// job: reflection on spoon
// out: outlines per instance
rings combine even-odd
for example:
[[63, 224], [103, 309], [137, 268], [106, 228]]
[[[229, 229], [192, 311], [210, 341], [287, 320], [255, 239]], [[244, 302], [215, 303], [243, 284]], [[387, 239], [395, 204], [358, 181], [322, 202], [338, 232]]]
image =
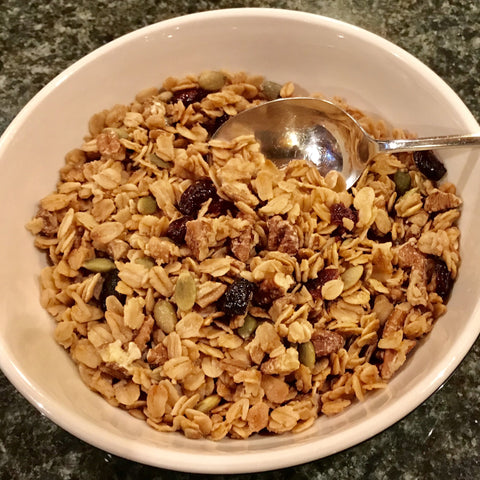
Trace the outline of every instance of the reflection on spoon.
[[212, 138], [228, 141], [242, 135], [253, 135], [259, 143], [262, 153], [280, 168], [285, 167], [292, 159], [304, 159], [314, 163], [324, 177], [330, 171], [335, 170], [343, 174], [348, 189], [356, 182], [365, 168], [367, 162], [376, 154], [382, 152], [394, 153], [460, 146], [480, 146], [480, 134], [435, 137], [415, 139], [377, 140], [366, 133], [353, 117], [339, 107], [329, 101], [306, 97], [298, 97], [271, 101], [244, 111], [225, 122], [214, 134]]

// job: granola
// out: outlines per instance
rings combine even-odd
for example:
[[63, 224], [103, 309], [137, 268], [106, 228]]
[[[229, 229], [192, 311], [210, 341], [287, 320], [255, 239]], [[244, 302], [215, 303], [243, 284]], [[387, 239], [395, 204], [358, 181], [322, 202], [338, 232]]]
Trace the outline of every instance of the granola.
[[[445, 309], [460, 264], [458, 220], [462, 203], [453, 185], [424, 177], [411, 154], [382, 154], [373, 159], [356, 185], [347, 192], [342, 176], [332, 171], [324, 179], [312, 165], [297, 159], [281, 170], [261, 154], [254, 138], [240, 137], [231, 142], [211, 140], [211, 133], [229, 117], [269, 99], [272, 83], [246, 73], [204, 72], [199, 76], [166, 79], [162, 87], [142, 90], [129, 105], [117, 105], [92, 116], [83, 146], [68, 153], [55, 191], [40, 201], [37, 213], [27, 226], [35, 236], [35, 245], [47, 254], [49, 264], [41, 271], [41, 305], [56, 319], [55, 340], [70, 353], [84, 382], [111, 403], [160, 431], [178, 431], [190, 438], [246, 438], [258, 432], [298, 432], [310, 427], [319, 414], [336, 415], [356, 400], [363, 401], [367, 392], [384, 388]], [[336, 98], [376, 138], [408, 136], [400, 129], [391, 130]], [[295, 85], [288, 83], [275, 89], [282, 97], [295, 95]], [[431, 159], [420, 157], [422, 166]]]

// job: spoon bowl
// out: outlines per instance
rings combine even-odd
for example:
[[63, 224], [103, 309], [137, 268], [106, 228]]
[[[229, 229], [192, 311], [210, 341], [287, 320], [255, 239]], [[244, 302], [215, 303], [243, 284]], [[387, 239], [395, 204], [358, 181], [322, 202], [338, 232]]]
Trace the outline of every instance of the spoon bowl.
[[253, 135], [259, 143], [261, 152], [281, 169], [293, 159], [302, 159], [312, 162], [324, 177], [331, 170], [339, 171], [344, 177], [347, 189], [355, 184], [371, 158], [381, 152], [393, 153], [398, 152], [428, 150], [447, 147], [480, 145], [480, 134], [442, 136], [417, 139], [405, 139], [377, 140], [370, 136], [353, 117], [341, 108], [330, 101], [308, 97], [296, 97], [270, 101], [242, 112], [226, 121], [213, 135], [214, 139], [230, 141], [239, 136], [246, 135]]

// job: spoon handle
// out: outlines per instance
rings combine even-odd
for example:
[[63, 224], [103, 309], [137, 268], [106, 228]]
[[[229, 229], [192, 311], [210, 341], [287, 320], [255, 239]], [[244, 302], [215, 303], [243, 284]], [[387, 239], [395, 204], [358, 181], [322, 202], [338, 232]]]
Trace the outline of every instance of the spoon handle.
[[474, 134], [458, 135], [427, 137], [415, 139], [378, 140], [376, 142], [378, 146], [379, 152], [391, 152], [389, 153], [401, 152], [427, 150], [464, 146], [480, 146], [480, 133]]

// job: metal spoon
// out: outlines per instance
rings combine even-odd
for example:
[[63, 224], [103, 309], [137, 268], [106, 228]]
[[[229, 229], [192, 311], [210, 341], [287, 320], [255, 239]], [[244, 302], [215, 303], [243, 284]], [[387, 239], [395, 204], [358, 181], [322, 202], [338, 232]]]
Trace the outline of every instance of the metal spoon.
[[352, 116], [331, 102], [314, 98], [299, 97], [274, 100], [244, 111], [230, 118], [214, 134], [212, 138], [222, 140], [232, 140], [241, 135], [254, 135], [259, 143], [262, 152], [281, 169], [293, 159], [305, 159], [314, 163], [322, 175], [326, 175], [329, 171], [334, 170], [342, 173], [348, 189], [356, 182], [364, 170], [367, 163], [375, 154], [382, 152], [398, 152], [415, 151], [460, 146], [480, 146], [480, 133], [476, 134], [432, 137], [428, 138], [389, 140], [377, 140], [367, 134]]

